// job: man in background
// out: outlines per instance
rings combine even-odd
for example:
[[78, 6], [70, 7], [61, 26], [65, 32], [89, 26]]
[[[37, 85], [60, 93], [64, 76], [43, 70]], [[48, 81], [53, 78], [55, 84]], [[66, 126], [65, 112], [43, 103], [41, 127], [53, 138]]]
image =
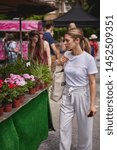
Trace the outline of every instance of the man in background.
[[52, 22], [46, 22], [45, 26], [44, 39], [45, 40], [49, 43], [51, 55], [52, 63], [52, 71], [56, 60], [57, 59], [59, 59], [60, 55], [59, 48], [58, 50], [55, 44], [55, 41], [53, 37], [53, 27], [54, 29]]

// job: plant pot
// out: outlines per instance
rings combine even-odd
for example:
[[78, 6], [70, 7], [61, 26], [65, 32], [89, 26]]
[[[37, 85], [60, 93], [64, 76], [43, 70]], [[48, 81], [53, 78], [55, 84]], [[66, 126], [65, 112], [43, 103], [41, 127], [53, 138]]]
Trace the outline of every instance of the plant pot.
[[25, 95], [20, 95], [19, 98], [20, 103], [23, 103], [25, 100]]
[[48, 87], [48, 83], [44, 83], [44, 88]]
[[0, 108], [0, 117], [3, 116], [3, 115], [4, 110], [3, 112], [4, 108], [2, 105]]
[[30, 89], [29, 90], [29, 94], [35, 94], [36, 92], [35, 87]]
[[21, 104], [19, 99], [15, 99], [13, 102], [13, 108], [17, 108], [20, 107]]
[[44, 88], [43, 83], [42, 83], [38, 86], [40, 86], [40, 90], [43, 90]]
[[38, 85], [35, 87], [37, 92], [38, 91], [40, 90], [40, 85]]
[[4, 107], [4, 112], [11, 112], [12, 110], [12, 103], [7, 103], [9, 104], [5, 104]]

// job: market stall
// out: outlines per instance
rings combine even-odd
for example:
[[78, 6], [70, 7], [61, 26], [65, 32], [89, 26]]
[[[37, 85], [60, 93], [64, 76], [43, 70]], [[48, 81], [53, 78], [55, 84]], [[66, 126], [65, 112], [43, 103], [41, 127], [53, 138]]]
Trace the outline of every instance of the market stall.
[[[13, 33], [15, 37], [15, 41], [16, 39], [18, 49], [20, 50], [20, 42], [19, 38], [20, 40], [19, 33], [20, 29], [20, 25], [18, 20], [0, 20], [0, 61], [2, 61], [6, 59], [5, 51], [4, 48], [4, 44], [3, 40], [5, 32], [6, 33]], [[22, 35], [23, 35], [22, 39], [23, 37], [22, 42], [22, 57], [25, 58], [27, 57], [28, 49], [28, 39], [26, 39], [25, 34], [31, 31], [31, 30], [35, 30], [42, 31], [42, 22], [39, 20], [22, 20]], [[21, 54], [21, 51], [20, 52]]]
[[50, 108], [48, 98], [48, 94], [47, 90], [44, 90], [40, 92], [25, 105], [9, 117], [4, 120], [0, 123], [0, 149], [9, 150], [37, 150], [39, 143], [47, 138], [49, 129], [53, 130]]

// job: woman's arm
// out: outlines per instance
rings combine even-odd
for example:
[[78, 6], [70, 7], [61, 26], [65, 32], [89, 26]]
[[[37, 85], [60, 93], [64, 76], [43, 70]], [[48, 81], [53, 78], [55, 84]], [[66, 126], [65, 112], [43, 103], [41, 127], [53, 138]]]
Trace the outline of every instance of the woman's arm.
[[89, 74], [89, 80], [90, 94], [90, 108], [89, 112], [91, 112], [92, 110], [94, 116], [96, 112], [95, 102], [96, 96], [96, 81], [95, 74], [91, 74], [90, 76]]
[[44, 41], [44, 50], [46, 51], [47, 55], [48, 66], [51, 68], [51, 59], [50, 48], [48, 42]]

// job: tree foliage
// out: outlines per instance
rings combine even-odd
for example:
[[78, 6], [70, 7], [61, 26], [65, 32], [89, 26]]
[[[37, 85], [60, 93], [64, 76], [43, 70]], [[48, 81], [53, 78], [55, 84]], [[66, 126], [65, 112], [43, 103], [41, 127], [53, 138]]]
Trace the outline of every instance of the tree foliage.
[[100, 16], [100, 0], [68, 0], [69, 4], [72, 5], [75, 3], [79, 3], [83, 8], [83, 9], [88, 11], [89, 12], [93, 15], [99, 18]]
[[9, 15], [1, 14], [0, 15], [0, 20], [11, 19], [11, 17]]

